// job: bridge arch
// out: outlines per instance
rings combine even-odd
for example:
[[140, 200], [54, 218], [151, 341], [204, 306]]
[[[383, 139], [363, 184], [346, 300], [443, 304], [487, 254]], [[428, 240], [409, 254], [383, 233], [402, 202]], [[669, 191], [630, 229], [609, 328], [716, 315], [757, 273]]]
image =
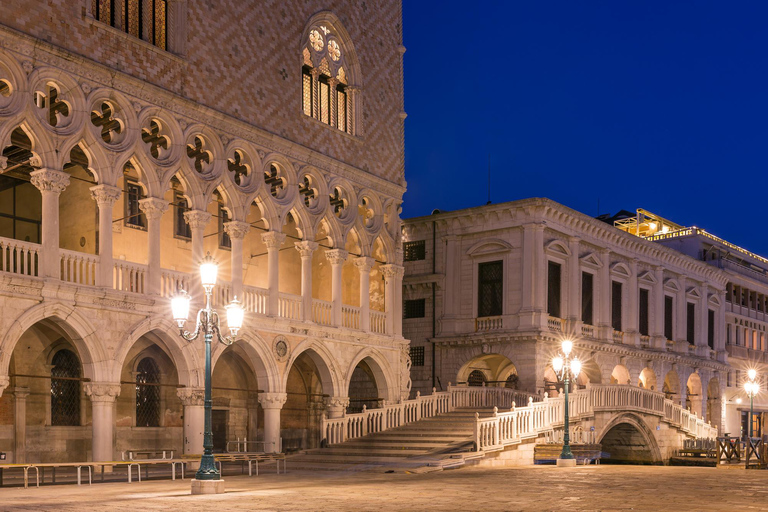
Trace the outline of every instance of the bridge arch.
[[655, 372], [651, 368], [647, 367], [641, 371], [639, 378], [638, 387], [646, 389], [656, 391], [658, 388], [657, 378]]
[[476, 382], [481, 380], [489, 386], [504, 387], [518, 389], [518, 374], [517, 369], [513, 362], [506, 356], [498, 353], [482, 354], [471, 359], [462, 366], [457, 375], [457, 383]]
[[663, 464], [661, 452], [652, 430], [640, 416], [632, 413], [624, 413], [616, 416], [603, 428], [598, 437], [604, 453], [611, 454], [602, 462], [622, 464], [630, 463], [637, 464]]

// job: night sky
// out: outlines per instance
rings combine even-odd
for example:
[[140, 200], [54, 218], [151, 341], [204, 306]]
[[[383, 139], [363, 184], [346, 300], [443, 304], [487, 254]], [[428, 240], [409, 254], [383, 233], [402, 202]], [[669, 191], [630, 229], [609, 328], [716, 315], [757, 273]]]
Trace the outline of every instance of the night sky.
[[486, 204], [488, 157], [491, 153], [492, 181], [491, 200], [495, 203], [531, 197], [547, 197], [589, 215], [608, 212], [642, 207], [678, 223], [697, 226], [755, 252], [768, 256], [767, 197], [766, 146], [768, 127], [768, 2], [658, 1], [509, 1], [404, 0], [406, 135], [406, 177], [408, 187], [403, 208], [403, 218], [429, 214], [434, 209], [450, 210]]

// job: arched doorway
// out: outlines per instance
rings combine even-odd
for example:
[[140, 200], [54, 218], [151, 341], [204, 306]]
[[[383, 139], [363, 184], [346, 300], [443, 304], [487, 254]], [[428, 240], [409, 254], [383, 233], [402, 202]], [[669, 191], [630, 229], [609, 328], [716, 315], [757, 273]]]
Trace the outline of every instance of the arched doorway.
[[655, 372], [651, 368], [647, 367], [641, 371], [639, 378], [638, 386], [642, 388], [654, 391], [657, 390], [657, 381]]
[[284, 451], [294, 451], [318, 447], [320, 441], [322, 416], [325, 409], [324, 398], [334, 392], [328, 367], [322, 357], [314, 349], [307, 349], [296, 357], [288, 373], [286, 385], [287, 400], [282, 409], [281, 416], [281, 433]]
[[485, 354], [474, 358], [462, 366], [457, 375], [457, 383], [472, 386], [481, 386], [484, 384], [489, 386], [504, 387], [518, 389], [519, 377], [515, 366], [510, 359], [503, 355], [499, 354]]
[[687, 384], [686, 397], [686, 408], [701, 418], [702, 416], [702, 403], [703, 399], [702, 392], [702, 385], [700, 377], [697, 373], [692, 373], [689, 377]]
[[611, 375], [611, 379], [610, 383], [615, 384], [626, 385], [631, 384], [631, 381], [629, 373], [627, 369], [624, 365], [620, 364], [615, 366], [613, 370]]
[[387, 399], [389, 394], [386, 377], [381, 367], [373, 357], [368, 356], [359, 361], [352, 372], [349, 382], [347, 395], [350, 401], [347, 411], [348, 414], [362, 411], [363, 405], [368, 409], [376, 408], [380, 408]]
[[652, 433], [640, 418], [629, 415], [614, 420], [607, 426], [600, 440], [601, 448], [604, 455], [600, 463], [617, 464], [661, 464], [660, 451]]
[[[263, 412], [260, 413], [258, 402], [258, 386], [255, 372], [249, 363], [249, 359], [242, 346], [237, 343], [226, 348], [217, 358], [212, 374], [212, 427], [214, 451], [219, 452], [227, 451], [229, 442], [246, 441], [255, 443], [258, 439], [258, 430], [263, 421]], [[248, 445], [248, 451], [262, 450], [261, 445]]]

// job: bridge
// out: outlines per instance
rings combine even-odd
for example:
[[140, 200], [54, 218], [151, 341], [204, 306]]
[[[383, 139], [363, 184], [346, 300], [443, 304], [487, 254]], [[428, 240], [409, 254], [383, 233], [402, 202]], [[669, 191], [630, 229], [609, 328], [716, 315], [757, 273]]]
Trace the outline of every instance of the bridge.
[[[561, 443], [564, 425], [564, 400], [562, 396], [555, 398], [531, 396], [519, 391], [496, 387], [473, 387], [449, 385], [447, 391], [431, 394], [338, 418], [324, 419], [322, 423], [323, 445], [338, 449], [316, 453], [348, 455], [358, 449], [361, 459], [372, 456], [376, 449], [384, 448], [382, 456], [417, 447], [423, 448], [412, 453], [433, 463], [437, 457], [428, 458], [429, 453], [448, 453], [448, 440], [453, 448], [473, 452], [475, 456], [512, 458], [523, 464], [533, 462], [533, 446], [537, 443]], [[689, 439], [716, 439], [717, 429], [671, 400], [662, 393], [627, 385], [590, 385], [569, 395], [569, 410], [572, 443], [600, 443], [603, 451], [616, 461], [663, 464]], [[430, 428], [439, 430], [434, 439], [445, 439], [446, 443], [430, 443]]]

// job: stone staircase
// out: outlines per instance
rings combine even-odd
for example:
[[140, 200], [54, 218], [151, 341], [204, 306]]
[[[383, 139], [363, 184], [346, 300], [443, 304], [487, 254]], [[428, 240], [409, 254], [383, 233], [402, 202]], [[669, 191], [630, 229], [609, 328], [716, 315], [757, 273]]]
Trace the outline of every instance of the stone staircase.
[[368, 435], [325, 448], [312, 449], [290, 457], [287, 462], [290, 469], [357, 472], [362, 471], [384, 472], [389, 471], [411, 471], [420, 472], [463, 465], [467, 456], [473, 457], [473, 426], [476, 413], [482, 417], [490, 417], [493, 413], [492, 408], [460, 408], [453, 411], [417, 421], [403, 426]]

